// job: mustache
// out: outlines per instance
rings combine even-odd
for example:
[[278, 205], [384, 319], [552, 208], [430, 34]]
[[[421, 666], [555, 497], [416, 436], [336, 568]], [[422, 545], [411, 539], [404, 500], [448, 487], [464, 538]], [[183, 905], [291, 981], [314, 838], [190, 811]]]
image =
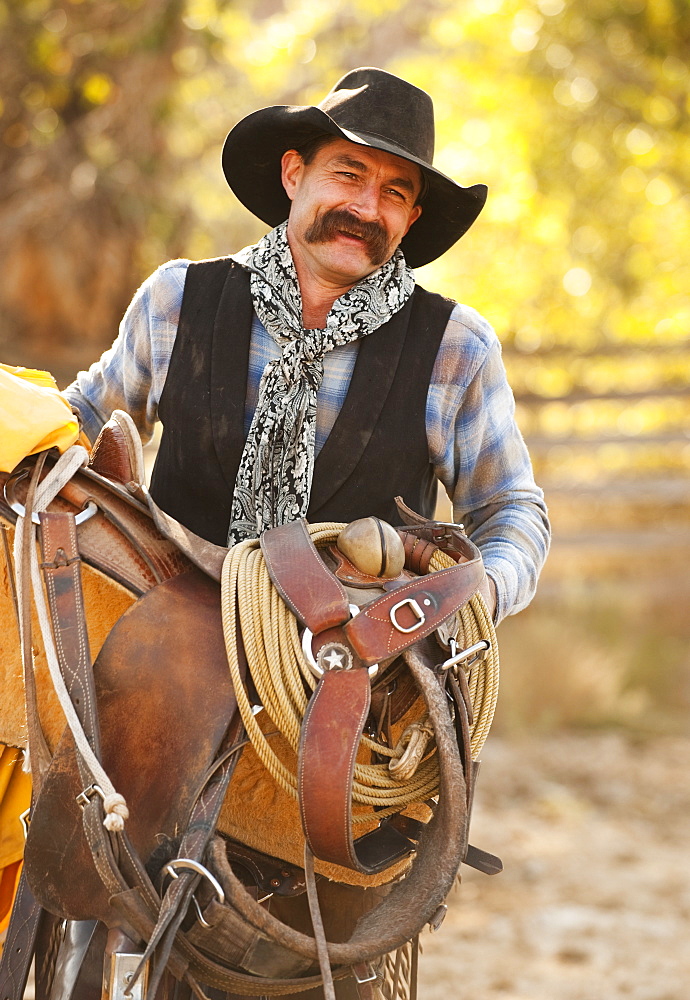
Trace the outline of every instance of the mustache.
[[331, 209], [315, 219], [305, 232], [304, 238], [307, 243], [321, 243], [330, 242], [342, 231], [360, 238], [364, 242], [367, 254], [372, 264], [379, 267], [388, 257], [389, 240], [387, 232], [380, 223], [361, 220], [346, 210], [338, 209]]

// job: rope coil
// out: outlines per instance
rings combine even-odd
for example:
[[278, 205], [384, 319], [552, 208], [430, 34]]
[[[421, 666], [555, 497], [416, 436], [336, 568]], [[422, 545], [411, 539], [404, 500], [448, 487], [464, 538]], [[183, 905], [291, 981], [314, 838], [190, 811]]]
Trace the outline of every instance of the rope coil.
[[[259, 700], [272, 723], [284, 737], [297, 757], [301, 724], [310, 696], [318, 683], [304, 659], [297, 621], [273, 585], [257, 539], [249, 539], [232, 547], [225, 558], [221, 578], [221, 612], [230, 673], [242, 719], [257, 756], [283, 790], [297, 799], [297, 775], [276, 754], [255, 717], [241, 674], [237, 651], [238, 623], [252, 680]], [[433, 741], [413, 773], [403, 769], [404, 777], [391, 773], [388, 760], [403, 757], [405, 746], [393, 748], [364, 734], [359, 745], [385, 761], [378, 764], [356, 763], [353, 786], [353, 805], [376, 808], [380, 819], [414, 802], [424, 802], [438, 793], [438, 761]], [[493, 717], [498, 691], [498, 655], [494, 627], [483, 600], [477, 593], [458, 614], [463, 645], [468, 646], [484, 638], [491, 644], [486, 659], [471, 669], [467, 679], [475, 716], [470, 735], [472, 756], [476, 759], [488, 734]], [[307, 526], [312, 540], [318, 548], [334, 542], [345, 524], [329, 522]], [[439, 550], [431, 558], [430, 573], [456, 565], [452, 558]], [[355, 823], [372, 819], [369, 810], [354, 815]]]

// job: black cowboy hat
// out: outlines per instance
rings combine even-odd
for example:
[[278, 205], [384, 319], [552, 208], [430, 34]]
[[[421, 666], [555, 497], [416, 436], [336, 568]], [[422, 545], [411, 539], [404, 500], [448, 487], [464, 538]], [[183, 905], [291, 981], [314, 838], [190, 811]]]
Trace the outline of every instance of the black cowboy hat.
[[401, 245], [409, 266], [419, 267], [441, 256], [467, 231], [479, 214], [486, 200], [487, 188], [483, 183], [464, 188], [432, 166], [434, 146], [434, 121], [432, 100], [426, 92], [383, 70], [365, 67], [347, 73], [318, 106], [273, 106], [254, 112], [239, 122], [226, 137], [222, 157], [223, 170], [229, 185], [241, 202], [254, 214], [273, 228], [288, 217], [291, 203], [281, 183], [281, 158], [286, 149], [297, 148], [319, 134], [326, 134], [396, 155], [419, 166], [426, 180], [422, 214], [403, 239]]

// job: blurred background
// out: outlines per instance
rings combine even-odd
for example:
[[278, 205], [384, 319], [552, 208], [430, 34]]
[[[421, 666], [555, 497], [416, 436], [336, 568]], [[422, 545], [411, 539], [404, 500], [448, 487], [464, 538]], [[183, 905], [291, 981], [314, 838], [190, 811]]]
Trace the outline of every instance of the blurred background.
[[[502, 691], [477, 803], [477, 824], [490, 851], [501, 846], [508, 870], [501, 881], [469, 883], [451, 908], [450, 930], [431, 939], [422, 996], [596, 1000], [603, 995], [641, 1000], [687, 1000], [690, 976], [681, 944], [690, 914], [690, 872], [680, 849], [688, 834], [687, 738], [690, 713], [690, 474], [690, 70], [690, 9], [686, 0], [234, 0], [0, 0], [0, 361], [50, 369], [63, 386], [108, 347], [135, 288], [160, 262], [179, 256], [199, 258], [231, 252], [261, 236], [265, 228], [236, 203], [220, 171], [220, 147], [229, 127], [258, 106], [318, 102], [343, 72], [357, 65], [377, 64], [430, 91], [437, 113], [437, 166], [463, 184], [487, 182], [491, 194], [480, 220], [450, 253], [417, 273], [421, 283], [476, 307], [497, 329], [516, 399], [519, 420], [551, 509], [555, 537], [538, 596], [527, 611], [501, 625]], [[476, 926], [484, 927], [487, 955], [477, 960]]]

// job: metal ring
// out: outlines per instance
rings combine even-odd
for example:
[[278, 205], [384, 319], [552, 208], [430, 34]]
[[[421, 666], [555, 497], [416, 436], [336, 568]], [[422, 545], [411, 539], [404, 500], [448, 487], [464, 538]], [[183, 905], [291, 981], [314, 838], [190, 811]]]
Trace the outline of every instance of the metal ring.
[[[426, 621], [426, 617], [417, 600], [411, 597], [407, 597], [395, 604], [389, 611], [389, 619], [396, 630], [404, 634], [413, 633], [423, 625]], [[399, 623], [396, 616], [398, 611], [404, 606], [408, 606], [417, 620], [412, 626], [406, 627]], [[429, 599], [424, 603], [430, 604]]]
[[[14, 486], [22, 479], [29, 475], [28, 470], [24, 469], [10, 476], [6, 481], [3, 492], [4, 497], [11, 509], [21, 517], [24, 517], [26, 512], [24, 506], [14, 498]], [[75, 521], [76, 525], [82, 524], [93, 516], [98, 512], [98, 507], [94, 500], [89, 500], [85, 508], [75, 515]], [[35, 524], [40, 524], [39, 514], [33, 511], [31, 521]]]
[[[302, 651], [308, 666], [313, 675], [319, 679], [323, 677], [325, 672], [323, 668], [318, 665], [314, 656], [312, 647], [313, 635], [311, 629], [305, 628], [302, 637]], [[370, 678], [375, 677], [378, 672], [379, 664], [377, 663], [367, 668]], [[352, 618], [359, 614], [360, 608], [354, 604], [349, 604], [348, 607]]]
[[443, 671], [454, 668], [462, 664], [465, 664], [470, 667], [484, 660], [492, 647], [488, 640], [481, 640], [469, 647], [457, 653], [453, 652], [457, 647], [457, 641], [451, 638], [451, 648], [453, 655], [445, 661], [438, 669]]
[[202, 913], [201, 908], [194, 894], [192, 894], [192, 902], [195, 908], [198, 922], [206, 929], [211, 929], [212, 925], [207, 922], [204, 917]]
[[176, 869], [179, 868], [186, 870], [190, 870], [204, 877], [209, 881], [217, 895], [219, 903], [223, 904], [225, 901], [225, 895], [222, 887], [216, 878], [205, 867], [195, 860], [186, 858], [178, 858], [172, 860], [164, 866], [163, 871], [175, 878], [179, 878]]

